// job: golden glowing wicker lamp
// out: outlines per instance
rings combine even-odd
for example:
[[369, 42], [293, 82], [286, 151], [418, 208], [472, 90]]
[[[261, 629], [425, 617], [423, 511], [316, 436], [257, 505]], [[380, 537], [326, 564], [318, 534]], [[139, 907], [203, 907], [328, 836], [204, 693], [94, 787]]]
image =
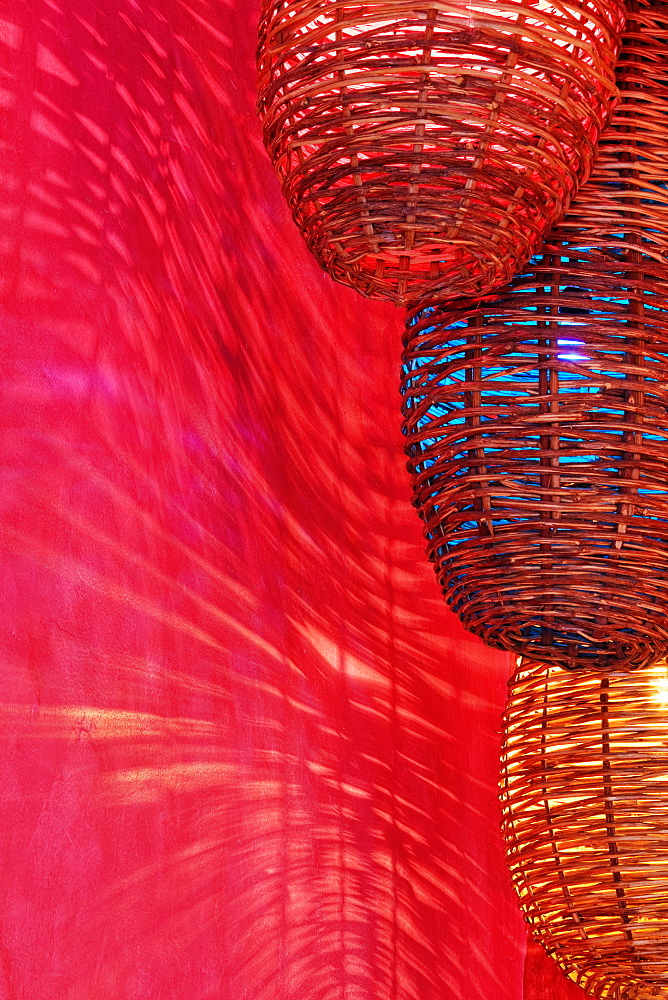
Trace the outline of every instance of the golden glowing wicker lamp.
[[444, 298], [480, 294], [509, 280], [525, 263], [551, 225], [562, 216], [578, 186], [589, 174], [595, 147], [614, 98], [614, 65], [625, 14], [620, 0], [475, 0], [444, 0], [431, 4], [389, 0], [371, 3], [313, 0], [264, 0], [258, 49], [259, 105], [265, 140], [295, 219], [312, 252], [331, 276], [363, 293], [405, 304], [431, 292]]
[[503, 829], [513, 881], [534, 936], [567, 973], [593, 997], [620, 1000], [668, 996], [668, 665], [664, 662], [632, 672], [582, 673], [566, 678], [560, 668], [525, 663], [511, 680], [505, 717], [502, 774]]
[[629, 0], [629, 18], [618, 68], [621, 101], [602, 140], [595, 171], [563, 223], [552, 232], [542, 252], [500, 297], [443, 305], [438, 301], [411, 313], [406, 332], [404, 363], [405, 429], [415, 503], [425, 523], [428, 550], [448, 602], [466, 626], [491, 645], [570, 668], [638, 667], [653, 662], [668, 650], [668, 28], [667, 3]]

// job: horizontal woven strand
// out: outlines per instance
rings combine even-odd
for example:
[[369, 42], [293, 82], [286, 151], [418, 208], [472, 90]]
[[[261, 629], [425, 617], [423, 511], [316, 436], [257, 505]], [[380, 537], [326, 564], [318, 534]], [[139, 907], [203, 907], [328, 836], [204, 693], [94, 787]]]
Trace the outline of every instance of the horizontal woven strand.
[[424, 520], [428, 549], [447, 600], [468, 627], [489, 644], [569, 667], [642, 666], [668, 650], [668, 137], [668, 5], [633, 0], [618, 73], [622, 100], [603, 139], [595, 173], [543, 250], [500, 297], [452, 304], [434, 301], [410, 312], [406, 331], [403, 381], [405, 428], [415, 504]]
[[335, 278], [364, 293], [404, 303], [438, 291], [442, 297], [482, 293], [511, 279], [536, 248], [550, 225], [563, 214], [580, 183], [589, 175], [597, 142], [615, 96], [614, 65], [625, 15], [621, 1], [556, 3], [507, 0], [471, 5], [452, 0], [423, 6], [387, 0], [375, 4], [266, 0], [262, 11], [258, 52], [260, 113], [266, 145], [299, 228], [321, 265]]

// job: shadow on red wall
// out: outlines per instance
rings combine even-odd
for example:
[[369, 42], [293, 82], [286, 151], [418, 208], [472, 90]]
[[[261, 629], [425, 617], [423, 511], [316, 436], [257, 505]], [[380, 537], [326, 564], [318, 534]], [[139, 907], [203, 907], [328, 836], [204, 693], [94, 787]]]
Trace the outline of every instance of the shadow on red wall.
[[527, 947], [524, 970], [524, 1000], [585, 1000], [587, 994], [564, 975], [555, 962], [547, 957], [541, 946], [531, 940]]
[[495, 791], [500, 717], [508, 668], [506, 657], [483, 648], [444, 609], [423, 552], [401, 453], [397, 378], [401, 314], [338, 289], [313, 265], [288, 218], [261, 145], [253, 111], [255, 13], [210, 1], [58, 5], [46, 0], [23, 6], [0, 24], [0, 45], [9, 65], [0, 98], [6, 109], [1, 190], [2, 539], [3, 551], [1, 854], [5, 899], [0, 928], [0, 997], [48, 1000], [214, 1000], [520, 1000], [524, 933], [502, 862]]

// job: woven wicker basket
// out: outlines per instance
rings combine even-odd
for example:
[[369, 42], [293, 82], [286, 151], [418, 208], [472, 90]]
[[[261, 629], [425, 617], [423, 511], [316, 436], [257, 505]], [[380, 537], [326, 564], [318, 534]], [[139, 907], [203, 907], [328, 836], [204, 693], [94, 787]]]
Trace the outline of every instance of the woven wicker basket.
[[664, 661], [635, 672], [581, 673], [566, 680], [561, 669], [534, 663], [519, 667], [511, 683], [505, 716], [502, 779], [503, 832], [513, 881], [533, 934], [560, 966], [592, 996], [612, 1000], [668, 996], [668, 664]]
[[428, 547], [447, 600], [467, 626], [489, 644], [569, 667], [636, 667], [656, 660], [668, 645], [668, 4], [630, 0], [629, 23], [617, 76], [623, 99], [605, 136], [595, 173], [543, 252], [501, 298], [453, 307], [436, 305], [410, 315], [405, 350], [405, 430], [416, 505], [425, 521]]
[[578, 186], [590, 173], [593, 153], [614, 96], [614, 67], [624, 15], [622, 0], [482, 0], [473, 4], [450, 0], [424, 5], [398, 0], [365, 3], [328, 0], [264, 0], [258, 49], [259, 111], [264, 127], [264, 138], [295, 219], [313, 253], [330, 275], [364, 293], [403, 303], [435, 291], [442, 297], [481, 294], [510, 280], [525, 263], [551, 225], [562, 216]]

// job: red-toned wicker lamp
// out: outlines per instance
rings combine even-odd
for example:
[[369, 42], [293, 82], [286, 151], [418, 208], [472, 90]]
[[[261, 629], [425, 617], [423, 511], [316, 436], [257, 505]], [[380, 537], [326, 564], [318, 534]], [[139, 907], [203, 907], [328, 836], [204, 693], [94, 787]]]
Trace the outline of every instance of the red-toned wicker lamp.
[[568, 667], [637, 667], [654, 661], [668, 649], [668, 4], [652, 0], [629, 0], [629, 20], [617, 76], [623, 99], [604, 138], [595, 172], [562, 225], [555, 230], [543, 252], [500, 298], [452, 306], [436, 304], [410, 315], [405, 349], [405, 429], [416, 504], [424, 520], [429, 551], [448, 602], [465, 624], [488, 644]]
[[354, 0], [264, 0], [258, 49], [259, 105], [265, 140], [296, 222], [319, 263], [335, 278], [366, 294], [406, 303], [437, 291], [441, 298], [481, 294], [510, 280], [526, 262], [552, 224], [561, 218], [579, 184], [588, 176], [601, 127], [607, 119], [614, 95], [614, 66], [624, 15], [622, 0], [482, 0], [473, 4], [459, 0], [420, 5], [404, 0], [380, 0], [371, 4]]
[[518, 669], [510, 684], [504, 723], [502, 778], [503, 831], [513, 881], [533, 934], [566, 973], [594, 997], [615, 1000], [668, 997], [668, 689], [668, 665], [665, 660], [634, 672], [581, 672], [565, 682], [561, 669], [528, 662]]

